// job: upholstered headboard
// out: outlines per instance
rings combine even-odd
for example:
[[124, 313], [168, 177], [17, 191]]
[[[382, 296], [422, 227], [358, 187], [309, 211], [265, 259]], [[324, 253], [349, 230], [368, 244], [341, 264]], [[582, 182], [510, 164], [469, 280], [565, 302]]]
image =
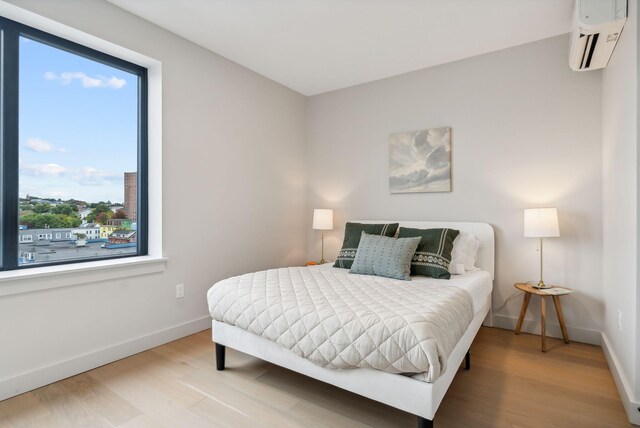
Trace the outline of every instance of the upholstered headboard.
[[480, 242], [480, 246], [476, 263], [476, 266], [490, 273], [493, 280], [494, 279], [495, 267], [495, 240], [493, 227], [487, 223], [464, 222], [428, 221], [409, 221], [387, 220], [352, 220], [352, 222], [363, 223], [399, 223], [400, 227], [419, 228], [423, 229], [436, 228], [449, 228], [467, 232], [475, 236]]

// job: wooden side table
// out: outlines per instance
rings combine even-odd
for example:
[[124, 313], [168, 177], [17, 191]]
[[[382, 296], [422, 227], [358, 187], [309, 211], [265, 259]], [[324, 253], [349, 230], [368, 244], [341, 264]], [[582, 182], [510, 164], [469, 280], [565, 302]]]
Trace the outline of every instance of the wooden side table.
[[546, 297], [552, 297], [561, 329], [563, 337], [565, 343], [569, 344], [569, 339], [561, 306], [560, 297], [562, 295], [549, 295], [527, 283], [516, 283], [514, 287], [526, 293], [525, 294], [515, 332], [516, 335], [520, 333], [521, 329], [528, 306], [530, 300], [532, 295], [539, 295], [541, 298], [541, 344], [542, 352], [546, 352]]

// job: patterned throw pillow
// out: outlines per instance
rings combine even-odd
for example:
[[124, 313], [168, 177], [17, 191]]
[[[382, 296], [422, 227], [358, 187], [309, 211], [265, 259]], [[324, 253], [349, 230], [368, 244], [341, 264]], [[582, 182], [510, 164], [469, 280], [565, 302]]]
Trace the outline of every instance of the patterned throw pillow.
[[449, 266], [451, 262], [451, 254], [453, 247], [453, 242], [459, 233], [459, 230], [449, 229], [420, 229], [406, 228], [400, 227], [398, 238], [415, 237], [421, 237], [421, 240], [413, 257], [411, 265], [411, 275], [418, 275], [427, 276], [440, 279], [450, 279]]
[[349, 269], [352, 266], [358, 247], [361, 238], [362, 232], [366, 232], [367, 234], [380, 235], [391, 237], [395, 236], [399, 223], [385, 224], [370, 224], [354, 223], [348, 222], [346, 224], [343, 245], [335, 262], [333, 267], [345, 268]]
[[350, 273], [369, 275], [374, 275], [404, 280], [411, 280], [411, 260], [421, 239], [420, 237], [410, 238], [395, 238], [376, 235], [372, 235], [362, 232], [361, 238], [356, 255], [351, 268]]

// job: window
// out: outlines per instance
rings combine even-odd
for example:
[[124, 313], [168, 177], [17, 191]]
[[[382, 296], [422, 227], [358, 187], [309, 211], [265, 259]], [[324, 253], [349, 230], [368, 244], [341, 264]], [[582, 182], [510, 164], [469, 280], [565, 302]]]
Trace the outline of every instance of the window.
[[32, 235], [22, 234], [20, 236], [20, 241], [21, 243], [26, 242], [33, 242], [33, 237]]
[[25, 262], [32, 260], [35, 260], [35, 253], [27, 252], [20, 251], [19, 256], [20, 259]]
[[[0, 17], [1, 110], [0, 119], [0, 169], [0, 270], [10, 270], [39, 266], [135, 256], [147, 253], [147, 70], [140, 66], [7, 19]], [[105, 249], [106, 237], [77, 247], [73, 230], [87, 237], [92, 235], [77, 229], [83, 222], [105, 224], [113, 217], [119, 219], [122, 227], [135, 232], [138, 239], [114, 249]], [[43, 242], [33, 242], [32, 233]], [[96, 238], [103, 234], [96, 228]]]

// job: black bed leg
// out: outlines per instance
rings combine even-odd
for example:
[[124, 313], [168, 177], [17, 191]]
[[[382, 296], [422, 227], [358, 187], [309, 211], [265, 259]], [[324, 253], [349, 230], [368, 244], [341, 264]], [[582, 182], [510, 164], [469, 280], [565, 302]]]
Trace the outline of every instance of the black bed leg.
[[434, 425], [432, 420], [421, 417], [418, 416], [418, 428], [433, 428]]
[[470, 350], [466, 353], [465, 360], [465, 370], [470, 370], [470, 364], [471, 366], [470, 357]]
[[216, 370], [220, 371], [224, 370], [225, 366], [225, 346], [217, 343], [215, 344], [216, 366]]

